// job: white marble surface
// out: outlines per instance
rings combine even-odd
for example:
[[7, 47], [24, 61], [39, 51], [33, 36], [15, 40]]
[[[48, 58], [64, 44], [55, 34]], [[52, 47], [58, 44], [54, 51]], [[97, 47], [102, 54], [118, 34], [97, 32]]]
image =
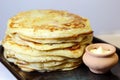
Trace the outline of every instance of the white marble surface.
[[[97, 35], [96, 37], [100, 38], [106, 41], [115, 45], [120, 48], [120, 34], [111, 34], [107, 35]], [[8, 70], [1, 62], [0, 65], [0, 80], [17, 80]]]

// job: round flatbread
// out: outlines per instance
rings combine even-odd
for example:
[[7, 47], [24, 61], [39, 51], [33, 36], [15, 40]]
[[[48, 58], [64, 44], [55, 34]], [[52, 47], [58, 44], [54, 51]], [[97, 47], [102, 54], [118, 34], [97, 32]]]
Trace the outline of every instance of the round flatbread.
[[81, 34], [84, 34], [92, 32], [92, 30], [89, 23], [88, 19], [83, 18], [77, 15], [70, 13], [66, 11], [54, 10], [32, 10], [30, 11], [22, 12], [11, 18], [8, 22], [8, 28], [6, 33], [10, 34], [12, 33], [16, 33], [21, 34], [25, 36], [27, 36], [31, 38], [42, 38], [40, 39], [49, 38], [63, 38], [77, 36]]
[[[13, 35], [15, 36], [8, 40], [10, 40], [12, 39], [12, 41], [20, 45], [27, 46], [31, 47], [38, 50], [50, 50], [57, 49], [61, 49], [69, 47], [71, 47], [78, 44], [79, 43], [69, 43], [71, 42], [67, 43], [37, 43], [32, 41], [31, 43], [31, 41], [27, 41], [22, 39], [17, 35]], [[6, 37], [9, 38], [11, 37]]]
[[78, 45], [74, 46], [69, 48], [61, 49], [52, 50], [46, 51], [37, 50], [28, 46], [25, 46], [17, 44], [12, 41], [6, 40], [4, 40], [2, 44], [4, 48], [9, 50], [14, 51], [21, 54], [25, 55], [29, 55], [33, 57], [36, 56], [36, 57], [41, 56], [62, 56], [70, 58], [77, 58], [81, 57], [84, 51], [86, 45], [80, 45], [82, 46]]
[[58, 56], [32, 56], [24, 54], [21, 54], [14, 51], [9, 50], [5, 50], [4, 52], [4, 56], [10, 58], [8, 57], [14, 58], [18, 58], [16, 59], [22, 60], [28, 62], [41, 62], [54, 61], [61, 61], [66, 59], [66, 58]]
[[[36, 38], [32, 38], [19, 34], [17, 35], [22, 39], [28, 41], [30, 41], [38, 43], [64, 43], [68, 42], [66, 43], [73, 42], [80, 42], [87, 37], [91, 37], [92, 39], [93, 35], [94, 34], [90, 33], [88, 34], [80, 35], [76, 37], [63, 38], [51, 39], [53, 38], [49, 39], [44, 39]], [[8, 34], [11, 36], [14, 36], [10, 34]]]

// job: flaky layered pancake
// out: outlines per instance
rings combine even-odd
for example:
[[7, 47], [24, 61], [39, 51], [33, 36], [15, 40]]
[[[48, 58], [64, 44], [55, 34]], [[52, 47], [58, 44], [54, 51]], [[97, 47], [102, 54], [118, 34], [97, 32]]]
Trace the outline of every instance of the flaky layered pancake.
[[[62, 56], [72, 58], [79, 58], [81, 55], [82, 57], [82, 55], [84, 51], [84, 49], [86, 45], [78, 45], [80, 44], [71, 47], [69, 48], [60, 49], [45, 51], [37, 50], [28, 46], [21, 45], [17, 44], [14, 42], [6, 38], [7, 39], [2, 42], [4, 43], [2, 43], [4, 48], [14, 51], [21, 54], [25, 54], [26, 55], [26, 54], [32, 56], [49, 56], [47, 55], [52, 56], [50, 55], [55, 56]], [[25, 57], [26, 56], [23, 57], [24, 59]], [[27, 55], [26, 57], [28, 58]]]
[[[71, 42], [80, 42], [84, 39], [88, 37], [91, 37], [92, 40], [93, 36], [93, 33], [89, 33], [89, 34], [80, 35], [75, 37], [63, 38], [49, 39], [51, 38], [47, 39], [36, 38], [32, 38], [25, 36], [24, 36], [20, 34], [18, 34], [19, 37], [24, 40], [29, 41], [30, 41], [38, 43], [64, 43], [68, 42], [66, 43]], [[14, 36], [12, 35], [14, 34], [10, 35], [10, 36]]]
[[[70, 43], [38, 43], [31, 41], [27, 41], [20, 38], [19, 36], [15, 35], [11, 38], [12, 39], [11, 40], [20, 45], [28, 46], [38, 50], [48, 50], [57, 49], [61, 49], [69, 47], [71, 47], [78, 44], [79, 43], [68, 42]], [[9, 36], [6, 37], [10, 38]], [[9, 40], [10, 40], [10, 39], [9, 38]]]
[[[17, 65], [22, 69], [23, 68], [32, 69], [34, 72], [34, 70], [41, 71], [51, 71], [60, 70], [64, 70], [64, 71], [69, 69], [70, 70], [75, 68], [78, 67], [79, 64], [81, 64], [81, 62], [76, 62], [78, 63], [72, 62], [67, 62], [69, 63], [65, 63], [57, 66], [51, 67], [46, 67], [42, 68], [44, 67], [39, 67], [35, 65], [19, 65], [21, 64]], [[31, 71], [31, 70], [30, 69], [30, 71]], [[29, 72], [29, 71], [28, 70], [28, 72]]]
[[27, 36], [31, 38], [43, 38], [41, 39], [50, 38], [63, 38], [77, 36], [81, 34], [84, 34], [92, 32], [92, 30], [89, 23], [88, 19], [86, 19], [77, 15], [70, 13], [66, 11], [50, 10], [30, 10], [32, 11], [22, 12], [20, 13], [10, 19], [9, 18], [8, 27], [7, 34], [16, 33], [21, 34], [25, 36]]
[[38, 67], [34, 65], [22, 65], [18, 64], [18, 68], [19, 67], [24, 71], [31, 72], [32, 71], [36, 71], [36, 70], [40, 72], [44, 72], [47, 71], [48, 72], [58, 70], [66, 71], [67, 70], [71, 70], [78, 67], [80, 63], [81, 65], [81, 62], [79, 62], [78, 63], [72, 62], [74, 63], [70, 62], [72, 63], [67, 63], [56, 66], [52, 67], [46, 67], [44, 68]]
[[55, 60], [43, 62], [42, 61], [38, 62], [33, 62], [22, 60], [18, 58], [15, 56], [13, 56], [13, 53], [8, 50], [7, 49], [4, 53], [4, 55], [7, 60], [16, 64], [27, 65], [32, 65], [30, 64], [35, 65], [36, 65], [40, 66], [38, 65], [47, 67], [56, 66], [67, 63], [68, 62], [80, 62], [83, 60], [81, 58], [75, 59], [63, 58], [66, 60], [56, 61]]
[[9, 57], [17, 58], [17, 59], [26, 61], [27, 62], [41, 62], [54, 61], [61, 61], [66, 59], [64, 57], [56, 56], [30, 56], [32, 55], [18, 53], [14, 51], [10, 51], [12, 50], [6, 51], [5, 49], [4, 53], [5, 51], [4, 55], [5, 54]]
[[[85, 35], [84, 37], [82, 34], [81, 38], [84, 38], [79, 42], [69, 42], [55, 43], [39, 43], [31, 41], [28, 41], [21, 38], [17, 35], [13, 35], [12, 37], [8, 36], [6, 36], [7, 40], [8, 38], [10, 42], [11, 40], [16, 43], [20, 45], [27, 46], [28, 46], [35, 49], [40, 50], [47, 50], [60, 49], [71, 47], [76, 45], [81, 44], [85, 45], [86, 44], [90, 44], [92, 40], [93, 36], [92, 38], [92, 34], [87, 35], [89, 36]], [[52, 40], [49, 41], [54, 42]]]

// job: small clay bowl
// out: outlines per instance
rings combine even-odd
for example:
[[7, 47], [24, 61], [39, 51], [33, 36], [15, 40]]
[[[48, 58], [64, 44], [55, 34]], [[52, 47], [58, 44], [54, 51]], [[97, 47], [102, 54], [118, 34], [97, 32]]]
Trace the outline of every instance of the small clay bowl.
[[[85, 54], [84, 54], [82, 59], [83, 59], [84, 64], [89, 67], [90, 71], [92, 71], [94, 73], [99, 74], [103, 74], [110, 70], [110, 69], [118, 63], [118, 55], [116, 53], [116, 48], [113, 46], [109, 44], [103, 43], [98, 43], [94, 44], [91, 44], [87, 46], [85, 50]], [[91, 52], [91, 50], [96, 49], [96, 50], [100, 47], [102, 47], [103, 50], [105, 50], [104, 53], [95, 53]], [[105, 51], [110, 51], [106, 53], [105, 52]]]

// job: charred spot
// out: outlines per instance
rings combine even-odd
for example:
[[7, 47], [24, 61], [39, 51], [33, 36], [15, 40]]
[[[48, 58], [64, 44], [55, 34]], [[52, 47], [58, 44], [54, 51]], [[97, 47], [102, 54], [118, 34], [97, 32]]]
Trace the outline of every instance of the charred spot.
[[13, 28], [13, 25], [16, 24], [12, 22], [12, 23], [9, 24], [9, 27]]
[[80, 46], [78, 43], [77, 45], [67, 48], [70, 50], [75, 50], [81, 47]]

